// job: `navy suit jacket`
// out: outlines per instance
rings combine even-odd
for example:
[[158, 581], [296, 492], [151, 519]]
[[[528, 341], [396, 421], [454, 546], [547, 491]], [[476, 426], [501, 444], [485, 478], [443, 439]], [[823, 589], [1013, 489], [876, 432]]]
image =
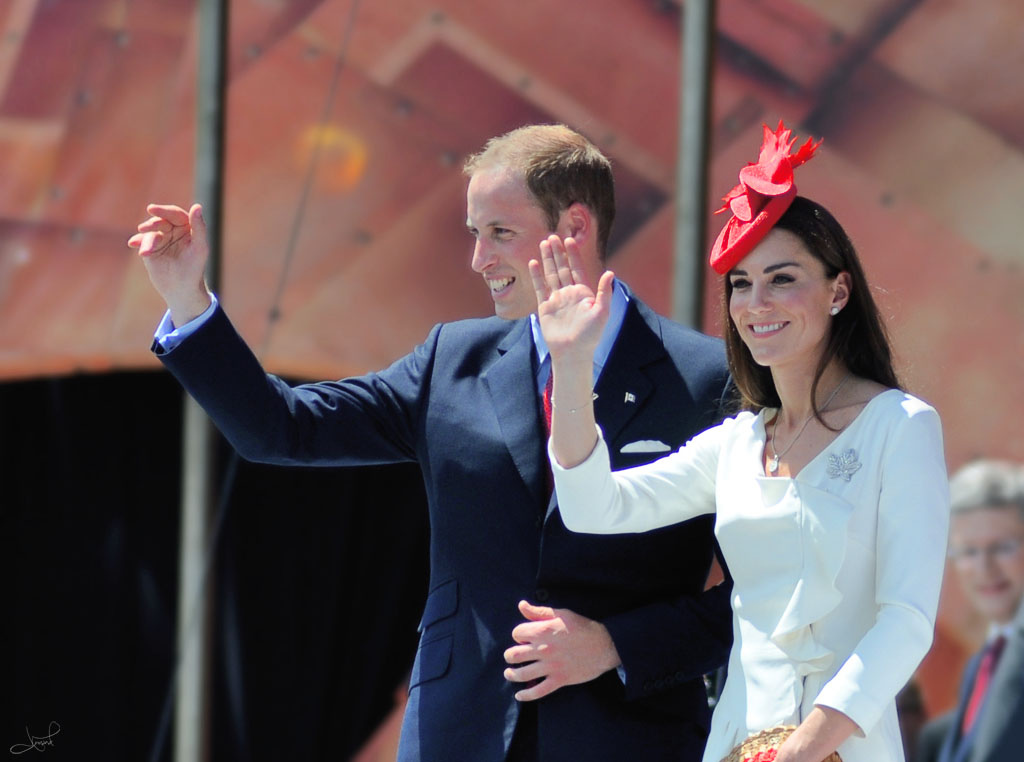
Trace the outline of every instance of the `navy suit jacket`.
[[980, 665], [981, 653], [975, 654], [968, 664], [951, 728], [939, 756], [939, 762], [1005, 762], [1024, 758], [1024, 606], [1016, 619], [988, 688], [984, 701], [969, 733], [961, 738], [959, 732], [969, 695]]
[[[379, 373], [292, 388], [263, 370], [219, 308], [206, 324], [162, 359], [244, 458], [259, 462], [332, 466], [417, 461], [422, 469], [430, 510], [430, 581], [399, 750], [402, 762], [497, 762], [504, 759], [520, 710], [512, 695], [518, 687], [503, 679], [503, 651], [513, 644], [510, 631], [523, 620], [516, 607], [520, 598], [573, 611], [606, 624], [622, 659], [626, 682], [613, 670], [586, 684], [564, 687], [536, 703], [541, 760], [700, 760], [709, 719], [703, 676], [725, 662], [732, 637], [727, 583], [702, 593], [714, 548], [711, 515], [645, 534], [606, 536], [575, 534], [566, 529], [547, 490], [546, 438], [536, 384], [536, 358], [528, 320], [474, 319], [436, 326], [418, 348]], [[719, 418], [719, 401], [727, 380], [722, 343], [668, 321], [632, 297], [622, 327], [597, 384], [595, 408], [618, 469], [655, 459], [657, 452], [620, 452], [623, 444], [657, 439], [674, 449]]]
[[914, 754], [911, 762], [938, 762], [947, 737], [952, 731], [955, 712], [952, 710], [932, 718], [920, 728], [914, 743]]

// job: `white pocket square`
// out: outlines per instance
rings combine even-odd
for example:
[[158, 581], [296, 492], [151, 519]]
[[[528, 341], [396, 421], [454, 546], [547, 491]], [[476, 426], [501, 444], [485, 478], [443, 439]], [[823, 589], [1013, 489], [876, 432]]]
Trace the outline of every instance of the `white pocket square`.
[[640, 453], [663, 452], [669, 452], [672, 448], [667, 444], [658, 440], [638, 440], [624, 445], [620, 450], [621, 453]]

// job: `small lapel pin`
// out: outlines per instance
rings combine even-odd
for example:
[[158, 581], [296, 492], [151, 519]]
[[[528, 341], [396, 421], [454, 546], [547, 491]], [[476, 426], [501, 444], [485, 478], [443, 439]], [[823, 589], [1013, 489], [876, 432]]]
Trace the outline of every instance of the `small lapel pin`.
[[626, 392], [624, 400], [625, 403], [636, 403], [636, 398], [634, 394], [630, 392]]

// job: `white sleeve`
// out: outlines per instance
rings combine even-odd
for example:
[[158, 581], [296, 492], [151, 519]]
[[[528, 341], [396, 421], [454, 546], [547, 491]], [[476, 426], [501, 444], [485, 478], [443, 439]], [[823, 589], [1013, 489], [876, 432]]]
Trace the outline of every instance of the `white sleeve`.
[[876, 539], [875, 598], [878, 609], [877, 618], [834, 677], [822, 689], [814, 703], [837, 709], [852, 719], [865, 734], [871, 730], [924, 657], [931, 646], [945, 560], [949, 519], [949, 498], [940, 420], [934, 409], [921, 404], [897, 425], [883, 456]]
[[572, 531], [599, 534], [644, 532], [715, 511], [715, 482], [720, 450], [734, 419], [730, 419], [696, 436], [676, 452], [651, 463], [615, 472], [611, 471], [608, 449], [599, 426], [597, 444], [588, 459], [568, 470], [558, 464], [548, 443], [560, 514], [565, 524]]

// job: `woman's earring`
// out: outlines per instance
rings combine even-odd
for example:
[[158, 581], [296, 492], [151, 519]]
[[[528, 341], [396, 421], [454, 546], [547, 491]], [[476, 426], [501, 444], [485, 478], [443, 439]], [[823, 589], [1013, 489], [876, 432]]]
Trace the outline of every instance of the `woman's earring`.
[[837, 306], [833, 306], [830, 311], [830, 314], [833, 316], [837, 315], [840, 311], [840, 308]]

